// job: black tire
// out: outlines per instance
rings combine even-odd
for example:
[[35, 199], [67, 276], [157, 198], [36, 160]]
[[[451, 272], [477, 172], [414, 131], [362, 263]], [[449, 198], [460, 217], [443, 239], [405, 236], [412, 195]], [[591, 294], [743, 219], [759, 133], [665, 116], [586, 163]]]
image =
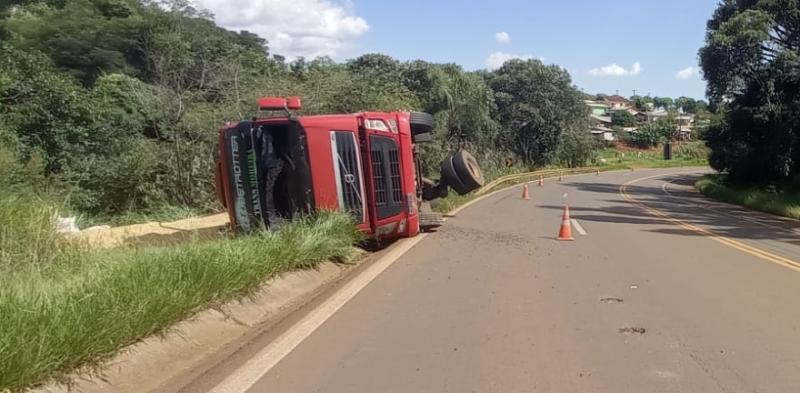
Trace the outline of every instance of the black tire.
[[470, 192], [470, 190], [460, 179], [454, 167], [453, 162], [453, 157], [449, 157], [442, 162], [441, 167], [441, 175], [443, 182], [444, 182], [460, 195], [464, 195]]
[[454, 169], [462, 183], [471, 191], [478, 189], [484, 185], [484, 178], [476, 159], [469, 153], [463, 150], [461, 150], [452, 156]]
[[432, 132], [434, 125], [434, 120], [433, 116], [427, 113], [421, 112], [410, 112], [410, 117], [409, 119], [411, 127], [412, 135]]

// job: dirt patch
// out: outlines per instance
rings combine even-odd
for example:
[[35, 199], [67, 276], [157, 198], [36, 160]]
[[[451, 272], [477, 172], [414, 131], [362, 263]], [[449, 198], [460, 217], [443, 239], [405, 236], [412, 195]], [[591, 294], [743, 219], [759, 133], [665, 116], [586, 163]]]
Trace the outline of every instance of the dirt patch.
[[71, 235], [75, 239], [87, 242], [90, 246], [100, 248], [110, 248], [124, 246], [159, 246], [180, 244], [196, 240], [208, 240], [227, 236], [228, 232], [226, 228], [229, 221], [227, 213], [222, 213], [207, 216], [191, 218], [172, 222], [154, 222], [103, 229], [84, 231]]

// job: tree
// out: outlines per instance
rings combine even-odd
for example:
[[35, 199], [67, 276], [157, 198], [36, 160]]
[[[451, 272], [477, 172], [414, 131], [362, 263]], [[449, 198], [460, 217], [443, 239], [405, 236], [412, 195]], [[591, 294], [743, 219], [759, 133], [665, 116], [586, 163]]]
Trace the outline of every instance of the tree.
[[697, 102], [695, 99], [683, 96], [675, 100], [675, 106], [679, 109], [687, 113], [697, 113]]
[[653, 103], [656, 109], [657, 108], [670, 109], [673, 105], [673, 99], [669, 97], [654, 97], [653, 99]]
[[630, 132], [625, 134], [625, 142], [633, 146], [641, 148], [651, 148], [672, 139], [677, 128], [674, 119], [667, 118], [665, 119], [658, 119], [656, 122], [650, 123], [638, 128], [635, 132]]
[[14, 135], [10, 135], [18, 145], [16, 148], [25, 160], [36, 152], [42, 152], [46, 158], [46, 167], [49, 172], [59, 172], [71, 156], [81, 153], [81, 145], [89, 132], [88, 126], [91, 121], [91, 107], [87, 102], [85, 93], [72, 77], [59, 73], [47, 57], [40, 53], [24, 51], [0, 45], [0, 122]]
[[66, 71], [88, 86], [98, 76], [103, 73], [124, 73], [135, 76], [143, 67], [143, 54], [139, 46], [139, 39], [144, 33], [143, 21], [141, 17], [142, 5], [137, 1], [111, 0], [75, 0], [64, 2], [30, 2], [18, 11], [13, 13], [3, 24], [11, 33], [11, 43], [19, 49], [28, 51], [35, 50], [46, 54], [60, 70]]
[[800, 99], [800, 20], [796, 17], [800, 12], [800, 2], [788, 0], [764, 0], [736, 1], [728, 0], [721, 3], [707, 25], [706, 45], [700, 50], [700, 58], [712, 110], [723, 109], [723, 118], [713, 124], [706, 133], [707, 143], [711, 149], [710, 164], [716, 169], [729, 172], [729, 180], [746, 183], [782, 182], [796, 176], [800, 167]]
[[612, 121], [612, 125], [616, 126], [625, 127], [631, 127], [635, 126], [636, 122], [636, 118], [632, 114], [626, 110], [617, 110], [612, 113], [611, 117]]
[[341, 91], [336, 97], [336, 112], [352, 112], [366, 110], [397, 110], [403, 108], [416, 108], [419, 104], [414, 95], [403, 83], [402, 74], [403, 68], [400, 62], [386, 55], [373, 53], [363, 55], [347, 62], [346, 67], [352, 79], [351, 88]]
[[572, 128], [562, 133], [557, 155], [557, 161], [561, 164], [568, 167], [581, 167], [585, 166], [596, 157], [599, 143], [596, 139], [592, 137], [590, 133], [580, 129]]
[[588, 109], [582, 101], [583, 95], [572, 84], [570, 76], [566, 70], [554, 65], [546, 66], [539, 60], [523, 60], [515, 59], [507, 62], [490, 78], [490, 85], [495, 93], [499, 121], [503, 128], [502, 142], [509, 150], [517, 153], [525, 163], [542, 165], [550, 163], [555, 160], [562, 134], [568, 130], [585, 130], [588, 122]]
[[631, 97], [631, 101], [633, 102], [636, 109], [642, 112], [650, 111], [650, 107], [653, 103], [653, 98], [649, 96], [640, 96], [636, 95]]

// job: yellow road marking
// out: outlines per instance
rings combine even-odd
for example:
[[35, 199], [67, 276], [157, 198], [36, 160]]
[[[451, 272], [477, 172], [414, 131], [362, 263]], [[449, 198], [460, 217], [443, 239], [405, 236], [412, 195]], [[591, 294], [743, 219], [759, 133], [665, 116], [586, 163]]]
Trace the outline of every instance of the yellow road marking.
[[657, 175], [639, 178], [625, 183], [620, 186], [619, 193], [625, 200], [642, 208], [651, 214], [660, 218], [666, 221], [707, 237], [738, 250], [774, 263], [781, 266], [800, 272], [800, 262], [774, 254], [758, 248], [718, 234], [712, 231], [689, 223], [671, 216], [657, 209], [648, 206], [643, 203], [632, 198], [627, 192], [628, 186], [642, 181], [664, 176], [664, 174]]

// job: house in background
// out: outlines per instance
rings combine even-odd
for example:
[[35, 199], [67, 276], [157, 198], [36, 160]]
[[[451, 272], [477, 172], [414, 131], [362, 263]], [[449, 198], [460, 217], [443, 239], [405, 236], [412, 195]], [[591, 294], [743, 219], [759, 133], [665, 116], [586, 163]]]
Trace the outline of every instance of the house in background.
[[682, 141], [687, 141], [691, 139], [691, 136], [694, 129], [695, 117], [693, 114], [683, 114], [683, 113], [676, 117], [676, 121], [678, 122], [678, 139]]
[[607, 104], [600, 102], [589, 100], [585, 100], [584, 103], [588, 106], [590, 110], [590, 114], [594, 116], [606, 116], [610, 108]]
[[602, 102], [610, 107], [611, 110], [625, 109], [633, 107], [633, 102], [621, 96], [617, 95], [608, 96], [604, 97]]
[[590, 132], [592, 136], [600, 140], [611, 142], [617, 140], [616, 134], [612, 128], [612, 120], [610, 116], [606, 116], [590, 115]]
[[[648, 103], [646, 111], [639, 111], [632, 101], [618, 95], [606, 96], [601, 94], [597, 96], [597, 100], [585, 100], [584, 102], [589, 109], [589, 131], [595, 138], [605, 141], [616, 141], [618, 138], [616, 130], [635, 133], [640, 126], [653, 123], [659, 120], [672, 116], [676, 123], [674, 131], [678, 140], [685, 141], [690, 140], [694, 129], [695, 115], [687, 113], [670, 111], [663, 108], [653, 108], [652, 104]], [[619, 111], [625, 111], [633, 115], [639, 124], [635, 127], [620, 128], [613, 125], [612, 116]]]

